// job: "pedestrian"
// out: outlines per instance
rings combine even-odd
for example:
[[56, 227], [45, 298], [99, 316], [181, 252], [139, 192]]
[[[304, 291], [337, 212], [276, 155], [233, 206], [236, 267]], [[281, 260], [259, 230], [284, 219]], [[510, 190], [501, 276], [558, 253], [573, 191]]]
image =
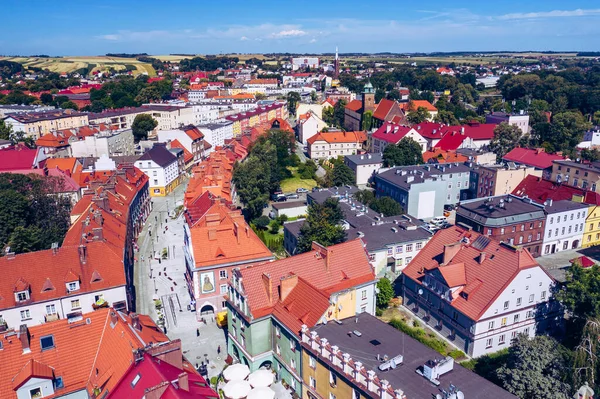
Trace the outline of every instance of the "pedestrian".
[[144, 261], [144, 257], [142, 254], [141, 258], [142, 264]]
[[221, 346], [219, 345], [217, 349], [217, 352], [219, 356], [221, 351]]

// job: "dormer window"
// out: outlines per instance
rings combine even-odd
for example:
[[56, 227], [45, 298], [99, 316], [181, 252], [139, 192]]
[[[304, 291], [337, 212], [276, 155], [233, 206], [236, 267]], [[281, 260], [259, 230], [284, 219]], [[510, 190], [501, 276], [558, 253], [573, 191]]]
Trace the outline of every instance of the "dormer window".
[[67, 283], [67, 291], [70, 292], [76, 291], [80, 289], [80, 285], [78, 281], [75, 281]]
[[28, 291], [21, 291], [14, 294], [16, 295], [16, 299], [17, 301], [22, 302], [28, 300], [30, 296]]

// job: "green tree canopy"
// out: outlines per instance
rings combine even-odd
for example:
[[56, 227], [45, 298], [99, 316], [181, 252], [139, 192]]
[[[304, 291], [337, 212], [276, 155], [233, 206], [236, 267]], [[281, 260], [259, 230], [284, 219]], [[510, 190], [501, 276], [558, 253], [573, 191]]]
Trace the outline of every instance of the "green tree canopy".
[[383, 196], [373, 200], [369, 205], [371, 209], [378, 213], [382, 214], [386, 217], [400, 215], [404, 213], [401, 205], [395, 200], [388, 196]]
[[421, 146], [411, 138], [404, 138], [396, 145], [388, 145], [385, 149], [383, 155], [384, 167], [415, 165], [423, 163], [422, 152]]
[[328, 246], [344, 242], [346, 238], [346, 233], [341, 223], [343, 219], [343, 213], [336, 198], [329, 198], [322, 204], [314, 203], [310, 205], [305, 223], [301, 226], [298, 247], [299, 253], [307, 252], [311, 250], [313, 240], [324, 246]]
[[291, 115], [295, 115], [297, 106], [301, 99], [301, 97], [299, 93], [295, 91], [291, 91], [293, 92], [289, 92], [287, 96], [287, 100], [288, 110]]
[[576, 147], [578, 143], [582, 140], [584, 132], [591, 128], [591, 125], [580, 112], [572, 111], [567, 111], [561, 113], [555, 114], [552, 118], [549, 131], [545, 134], [541, 135], [540, 141], [549, 143], [556, 151], [561, 150], [566, 151]]
[[377, 282], [377, 289], [378, 291], [376, 299], [376, 304], [378, 308], [382, 309], [387, 308], [390, 301], [394, 296], [394, 289], [391, 282], [388, 278], [384, 277]]
[[416, 110], [409, 113], [407, 117], [408, 121], [413, 124], [418, 124], [423, 122], [427, 120], [431, 117], [431, 115], [428, 110], [424, 107], [420, 106]]
[[494, 129], [494, 137], [491, 141], [489, 147], [492, 152], [494, 152], [499, 160], [517, 145], [521, 138], [522, 132], [520, 128], [514, 125], [510, 125], [504, 121]]
[[143, 139], [147, 139], [148, 133], [157, 127], [158, 123], [151, 115], [147, 114], [137, 114], [131, 127], [136, 142]]
[[335, 186], [339, 186], [350, 185], [354, 184], [355, 180], [354, 172], [346, 164], [340, 163], [334, 167], [331, 173], [331, 183]]
[[519, 334], [510, 348], [506, 365], [497, 370], [497, 376], [506, 390], [523, 399], [529, 398], [550, 399], [570, 399], [572, 394], [570, 385], [563, 381], [567, 366], [567, 360], [557, 341], [547, 336], [537, 336], [531, 339], [526, 334]]
[[373, 115], [372, 111], [365, 111], [362, 116], [362, 130], [367, 131], [371, 130], [373, 121]]

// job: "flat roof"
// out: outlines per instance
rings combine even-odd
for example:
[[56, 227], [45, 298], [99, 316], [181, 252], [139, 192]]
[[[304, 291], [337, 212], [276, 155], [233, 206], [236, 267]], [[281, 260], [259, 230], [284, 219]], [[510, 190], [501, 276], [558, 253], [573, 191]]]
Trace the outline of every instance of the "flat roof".
[[430, 164], [396, 167], [380, 173], [376, 175], [376, 179], [384, 180], [392, 184], [405, 189], [410, 189], [411, 185], [422, 183], [426, 180], [439, 178], [443, 175], [462, 173], [469, 173], [472, 168], [468, 164], [460, 163], [447, 163], [443, 164]]
[[283, 209], [287, 209], [305, 207], [307, 206], [306, 202], [302, 201], [286, 201], [284, 202], [276, 202], [272, 204], [273, 208], [278, 210]]
[[[455, 362], [452, 370], [439, 377], [440, 385], [436, 386], [424, 377], [416, 373], [417, 368], [421, 367], [428, 361], [436, 359], [444, 359], [442, 355], [368, 313], [362, 313], [357, 316], [342, 320], [340, 324], [332, 322], [314, 327], [310, 331], [316, 331], [320, 338], [326, 338], [330, 344], [339, 347], [340, 352], [349, 354], [355, 360], [360, 360], [366, 370], [372, 370], [376, 372], [378, 378], [387, 380], [393, 389], [402, 389], [408, 398], [431, 398], [441, 393], [441, 389], [448, 391], [451, 383], [465, 394], [465, 398], [472, 399], [489, 399], [517, 398], [498, 386]], [[378, 355], [382, 357], [387, 354], [391, 359], [398, 355], [403, 355], [403, 363], [395, 369], [381, 371], [377, 368], [382, 362], [377, 359]], [[360, 337], [352, 333], [355, 329], [361, 333]]]
[[367, 153], [369, 154], [353, 155], [346, 155], [345, 158], [350, 162], [359, 165], [375, 164], [379, 164], [383, 163], [383, 157], [381, 153]]
[[544, 206], [538, 204], [527, 198], [523, 198], [511, 194], [459, 202], [457, 214], [486, 226], [503, 225], [545, 218]]

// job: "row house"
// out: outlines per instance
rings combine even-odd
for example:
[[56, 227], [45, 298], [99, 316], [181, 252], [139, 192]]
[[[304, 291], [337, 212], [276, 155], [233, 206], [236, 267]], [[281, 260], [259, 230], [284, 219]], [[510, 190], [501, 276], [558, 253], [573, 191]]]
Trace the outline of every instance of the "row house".
[[175, 106], [167, 104], [147, 104], [140, 107], [133, 107], [109, 110], [105, 110], [99, 113], [89, 113], [89, 122], [93, 124], [104, 124], [108, 126], [112, 129], [130, 129], [137, 115], [146, 114], [152, 116], [158, 123], [155, 131], [174, 129], [194, 123], [194, 113], [192, 107]]
[[228, 116], [224, 118], [233, 124], [232, 128], [234, 136], [238, 136], [248, 129], [278, 118], [285, 120], [288, 118], [288, 111], [286, 103], [275, 102], [271, 104], [257, 107], [256, 109]]
[[318, 398], [331, 398], [410, 399], [436, 397], [442, 389], [455, 397], [464, 397], [476, 399], [498, 398], [513, 399], [517, 397], [462, 366], [449, 357], [443, 358], [437, 352], [373, 316], [365, 312], [354, 317], [310, 328], [306, 324], [301, 327], [303, 397], [311, 399]]
[[508, 196], [499, 196], [463, 201], [458, 206], [456, 212], [456, 223], [471, 228], [476, 232], [506, 243], [510, 245], [521, 246], [525, 248], [535, 257], [540, 256], [544, 237], [546, 217], [543, 205], [536, 203], [530, 199], [509, 194]]
[[542, 171], [533, 167], [521, 166], [517, 166], [510, 163], [503, 165], [499, 165], [479, 166], [472, 169], [471, 176], [471, 190], [473, 194], [473, 198], [481, 198], [506, 194], [510, 194], [521, 182], [526, 176], [530, 175], [538, 177], [542, 177]]
[[172, 142], [176, 141], [180, 145], [193, 156], [191, 163], [196, 164], [205, 158], [205, 138], [203, 133], [194, 125], [188, 125], [177, 129], [162, 131], [158, 131], [158, 141], [162, 143]]
[[247, 267], [235, 268], [227, 296], [228, 320], [228, 354], [238, 361], [248, 365], [252, 371], [264, 367], [275, 371], [278, 380], [284, 380], [296, 395], [302, 398], [302, 371], [307, 365], [303, 363], [301, 347], [301, 332], [303, 325], [310, 328], [363, 313], [375, 314], [376, 280], [364, 250], [362, 241], [358, 239], [326, 248], [314, 242], [310, 252], [272, 262], [264, 262]]
[[234, 202], [236, 198], [235, 189], [231, 182], [234, 164], [236, 160], [235, 157], [229, 157], [227, 150], [220, 149], [208, 155], [210, 156], [199, 164], [192, 168], [192, 177], [189, 181], [184, 196], [184, 206], [188, 207], [201, 196], [207, 192], [216, 197], [222, 198], [227, 202]]
[[444, 337], [470, 356], [477, 357], [509, 347], [513, 339], [520, 333], [532, 337], [539, 333], [556, 333], [561, 327], [562, 316], [557, 303], [552, 298], [555, 281], [535, 260], [528, 250], [502, 243], [495, 238], [459, 227], [453, 227], [436, 233], [415, 259], [403, 272], [402, 279], [404, 305], [425, 323], [434, 328]]
[[[135, 162], [135, 166], [148, 176], [151, 196], [165, 196], [172, 192], [181, 182], [183, 168], [178, 155], [167, 148], [168, 144], [160, 143], [156, 143], [151, 149], [147, 151]], [[183, 151], [181, 154], [183, 161]]]
[[367, 135], [365, 131], [354, 131], [350, 132], [324, 132], [318, 133], [307, 140], [309, 157], [312, 159], [322, 159], [337, 158], [338, 156], [355, 155], [364, 151], [366, 147]]
[[21, 113], [12, 113], [6, 114], [4, 119], [7, 125], [11, 125], [14, 132], [23, 132], [26, 137], [37, 139], [48, 133], [64, 129], [71, 129], [89, 125], [88, 114], [69, 110], [57, 109], [59, 110], [49, 110]]
[[565, 160], [554, 160], [552, 167], [551, 180], [558, 183], [565, 184], [585, 190], [589, 190], [595, 192], [600, 192], [600, 184], [597, 183], [600, 179], [600, 162], [590, 162], [590, 163]]
[[583, 245], [584, 235], [584, 229], [590, 205], [580, 202], [576, 202], [569, 200], [554, 201], [550, 199], [545, 202], [544, 207], [546, 215], [546, 219], [543, 243], [543, 255], [551, 254], [560, 251], [579, 248]]
[[123, 312], [109, 307], [82, 314], [76, 319], [62, 319], [35, 326], [22, 325], [4, 332], [0, 338], [0, 362], [3, 366], [0, 382], [0, 397], [8, 399], [69, 397], [76, 398], [121, 398], [128, 397], [179, 398], [216, 399], [217, 395], [183, 355], [180, 340], [171, 341], [153, 321], [149, 316]]
[[402, 139], [409, 138], [418, 143], [422, 152], [427, 151], [428, 145], [427, 140], [420, 135], [414, 128], [390, 122], [386, 122], [370, 136], [370, 143], [369, 147], [371, 152], [379, 153], [383, 153], [385, 149], [388, 145], [398, 145]]

